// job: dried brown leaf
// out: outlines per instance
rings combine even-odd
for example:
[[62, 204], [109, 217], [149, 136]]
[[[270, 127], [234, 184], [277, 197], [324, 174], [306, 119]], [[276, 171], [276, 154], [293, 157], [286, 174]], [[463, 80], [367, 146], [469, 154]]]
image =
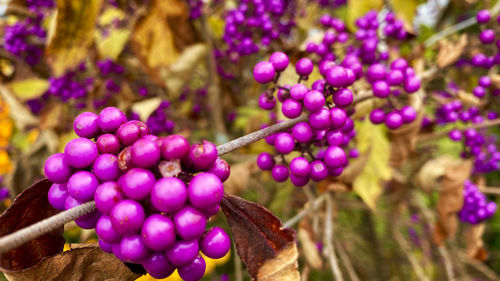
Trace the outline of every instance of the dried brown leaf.
[[435, 242], [440, 246], [444, 241], [444, 240], [455, 235], [458, 225], [458, 221], [456, 213], [463, 207], [463, 187], [464, 181], [470, 177], [472, 166], [472, 161], [464, 161], [459, 164], [446, 167], [441, 187], [439, 191], [439, 197], [436, 208], [438, 216], [437, 226], [434, 235]]
[[252, 173], [258, 170], [255, 159], [254, 158], [250, 159], [250, 160], [232, 165], [231, 166], [231, 173], [229, 178], [224, 183], [224, 188], [227, 193], [232, 194], [238, 194], [245, 190], [248, 184], [250, 177]]
[[445, 67], [455, 62], [462, 54], [468, 42], [467, 36], [466, 34], [462, 34], [459, 39], [455, 42], [453, 42], [443, 39], [439, 42], [439, 51], [436, 62], [437, 66], [441, 68]]
[[471, 225], [466, 231], [464, 235], [465, 236], [465, 240], [467, 247], [466, 251], [467, 255], [470, 259], [476, 259], [482, 261], [486, 259], [487, 255], [482, 238], [485, 229], [485, 225], [486, 224], [482, 223], [477, 225]]
[[134, 280], [141, 276], [132, 272], [126, 265], [112, 254], [107, 253], [103, 251], [95, 244], [83, 244], [81, 245], [71, 245], [74, 249], [64, 252], [59, 253], [58, 255], [43, 259], [40, 263], [33, 267], [26, 270], [14, 272], [6, 272], [6, 275], [9, 280], [20, 281], [45, 280], [64, 281], [70, 281], [125, 280]]
[[26, 127], [36, 125], [38, 122], [37, 118], [33, 116], [30, 110], [22, 103], [18, 100], [16, 98], [13, 94], [7, 87], [0, 85], [0, 95], [3, 100], [8, 104], [9, 108], [10, 115], [15, 123], [17, 128], [25, 131]]
[[414, 150], [415, 146], [417, 142], [422, 118], [424, 115], [422, 111], [417, 117], [415, 121], [400, 128], [396, 130], [391, 130], [392, 136], [390, 164], [390, 165], [394, 167], [400, 167], [407, 159]]
[[[59, 212], [49, 204], [47, 197], [48, 192], [52, 183], [45, 178], [32, 186], [16, 197], [11, 207], [4, 212], [0, 217], [0, 236], [3, 236], [23, 228], [54, 215]], [[54, 255], [62, 251], [65, 241], [63, 237], [63, 226], [47, 234], [41, 236], [19, 247], [0, 255], [0, 270], [7, 272], [20, 271], [34, 266], [44, 258]], [[43, 280], [38, 278], [30, 280]]]
[[429, 160], [423, 165], [416, 176], [416, 180], [418, 184], [424, 191], [428, 192], [434, 189], [438, 189], [440, 187], [442, 178], [444, 175], [446, 167], [450, 166], [454, 163], [457, 163], [457, 159], [454, 158], [448, 155], [443, 156]]
[[305, 217], [307, 218], [302, 219], [299, 225], [297, 236], [299, 241], [301, 245], [302, 252], [308, 264], [314, 269], [319, 270], [323, 267], [323, 262], [318, 248], [316, 244], [316, 240], [314, 238], [314, 234], [311, 226], [309, 223], [309, 216]]
[[63, 74], [66, 70], [74, 68], [85, 59], [93, 42], [94, 30], [103, 0], [89, 0], [85, 1], [77, 0], [57, 0], [57, 17], [55, 23], [54, 34], [49, 34], [49, 42], [46, 51], [47, 61], [51, 66], [56, 76]]
[[295, 243], [295, 230], [287, 228], [283, 229], [281, 221], [268, 210], [257, 204], [229, 194], [225, 194], [221, 206], [226, 217], [232, 232], [238, 254], [246, 266], [253, 280], [284, 280], [289, 281], [296, 280], [300, 280], [297, 261], [297, 251]]

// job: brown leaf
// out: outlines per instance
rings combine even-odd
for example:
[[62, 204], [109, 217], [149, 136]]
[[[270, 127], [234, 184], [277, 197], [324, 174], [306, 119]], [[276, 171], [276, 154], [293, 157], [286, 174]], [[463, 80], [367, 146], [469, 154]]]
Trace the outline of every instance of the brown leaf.
[[57, 17], [55, 23], [54, 34], [49, 34], [49, 42], [46, 51], [47, 61], [51, 66], [56, 76], [63, 74], [66, 70], [74, 68], [83, 61], [86, 57], [93, 40], [94, 30], [103, 0], [89, 0], [85, 1], [77, 0], [57, 0]]
[[472, 225], [468, 227], [464, 235], [465, 236], [465, 240], [467, 247], [466, 251], [467, 255], [470, 259], [477, 259], [483, 262], [487, 257], [487, 253], [484, 247], [484, 243], [482, 239], [483, 234], [485, 229], [485, 225], [486, 224], [482, 223], [477, 225]]
[[459, 164], [446, 167], [441, 187], [439, 191], [439, 197], [436, 208], [437, 209], [438, 219], [436, 229], [434, 236], [435, 242], [440, 246], [444, 241], [444, 240], [455, 235], [458, 225], [457, 212], [463, 207], [463, 187], [464, 181], [470, 177], [472, 166], [472, 161], [464, 161]]
[[38, 264], [30, 269], [16, 272], [6, 272], [6, 275], [9, 280], [21, 281], [44, 280], [76, 281], [111, 280], [134, 280], [141, 276], [132, 272], [127, 266], [113, 255], [103, 251], [95, 244], [75, 245], [78, 247], [43, 260]]
[[[310, 216], [307, 216], [299, 222], [299, 226], [297, 235], [301, 245], [302, 251], [307, 262], [313, 269], [320, 270], [323, 266], [323, 262], [318, 248], [316, 244], [316, 240], [314, 238], [314, 234], [311, 226], [309, 222]], [[306, 205], [306, 209], [310, 207]]]
[[466, 34], [462, 34], [456, 42], [451, 42], [447, 40], [442, 39], [439, 43], [439, 51], [436, 62], [437, 66], [441, 68], [445, 67], [455, 62], [462, 54], [468, 42]]
[[[0, 217], [0, 237], [28, 226], [58, 213], [49, 203], [47, 197], [48, 192], [52, 183], [45, 178], [32, 186], [17, 196], [10, 208], [5, 211]], [[0, 269], [3, 271], [20, 271], [32, 267], [46, 257], [54, 255], [62, 251], [65, 241], [63, 237], [63, 227], [60, 228], [37, 238], [15, 249], [0, 255]]]
[[422, 111], [413, 122], [409, 124], [405, 125], [400, 128], [396, 130], [391, 131], [392, 135], [391, 152], [390, 165], [394, 167], [399, 167], [403, 165], [412, 152], [413, 152], [418, 139], [418, 135], [421, 125], [421, 121], [424, 115]]
[[440, 187], [442, 178], [444, 175], [446, 167], [458, 162], [456, 159], [448, 155], [443, 156], [429, 160], [421, 167], [416, 177], [418, 184], [424, 191], [429, 192], [434, 189], [438, 189]]
[[256, 164], [256, 158], [251, 158], [250, 160], [232, 165], [231, 166], [231, 173], [229, 178], [224, 183], [224, 188], [227, 193], [232, 194], [238, 194], [246, 189], [251, 175], [255, 171], [259, 170]]
[[295, 242], [295, 230], [287, 228], [283, 229], [281, 221], [268, 210], [257, 204], [229, 194], [225, 194], [221, 206], [231, 229], [236, 246], [238, 254], [246, 266], [253, 280], [300, 280], [297, 261], [297, 252]]
[[[161, 84], [161, 80], [158, 76], [158, 69], [162, 67], [167, 67], [174, 63], [180, 55], [183, 47], [190, 43], [194, 42], [194, 37], [189, 20], [188, 9], [183, 0], [172, 0], [168, 1], [158, 0], [153, 0], [147, 15], [140, 19], [137, 23], [132, 33], [131, 40], [131, 44], [132, 48], [148, 72], [152, 77], [156, 78], [157, 82]], [[182, 43], [178, 44], [177, 37], [182, 37]]]

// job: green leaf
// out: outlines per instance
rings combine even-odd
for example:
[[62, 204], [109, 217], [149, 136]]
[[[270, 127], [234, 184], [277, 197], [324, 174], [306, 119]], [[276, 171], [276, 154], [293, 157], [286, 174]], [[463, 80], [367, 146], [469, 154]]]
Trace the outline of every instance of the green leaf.
[[86, 58], [89, 50], [93, 42], [94, 31], [99, 13], [101, 9], [102, 0], [88, 0], [84, 1], [78, 0], [57, 0], [57, 16], [55, 22], [54, 34], [49, 34], [49, 42], [46, 50], [47, 60], [54, 72], [56, 76], [62, 75], [66, 70], [74, 68]]
[[16, 81], [9, 84], [9, 86], [14, 95], [24, 101], [40, 97], [42, 95], [46, 92], [49, 87], [49, 83], [47, 80], [36, 78], [31, 78], [24, 80]]
[[357, 136], [358, 148], [361, 154], [366, 154], [368, 158], [365, 166], [364, 166], [362, 171], [353, 183], [354, 190], [371, 209], [376, 209], [376, 201], [384, 189], [381, 184], [382, 181], [389, 180], [391, 176], [391, 169], [389, 165], [390, 151], [390, 143], [387, 137], [383, 126], [378, 126], [373, 124], [366, 118], [359, 126], [357, 130], [358, 134]]
[[355, 21], [359, 18], [363, 16], [367, 12], [371, 10], [379, 10], [383, 4], [383, 0], [348, 0], [347, 25], [350, 30], [356, 30]]
[[406, 30], [411, 32], [412, 34], [414, 31], [413, 24], [413, 20], [415, 15], [416, 9], [418, 5], [419, 4], [417, 0], [389, 0], [389, 2], [397, 17], [403, 20], [405, 27]]

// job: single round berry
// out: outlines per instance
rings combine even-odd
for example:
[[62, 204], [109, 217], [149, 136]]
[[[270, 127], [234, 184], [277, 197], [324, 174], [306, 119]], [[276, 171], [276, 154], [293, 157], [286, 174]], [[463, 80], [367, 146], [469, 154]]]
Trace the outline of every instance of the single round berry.
[[315, 129], [318, 130], [323, 130], [328, 129], [331, 125], [331, 118], [330, 111], [326, 108], [322, 108], [317, 112], [311, 113], [308, 118], [310, 126]]
[[321, 92], [314, 90], [312, 90], [307, 92], [303, 100], [304, 105], [305, 109], [306, 109], [311, 112], [317, 112], [322, 109], [325, 104], [325, 100], [324, 96]]
[[399, 85], [403, 83], [404, 81], [404, 76], [402, 72], [402, 71], [396, 69], [388, 72], [386, 79], [387, 83], [392, 86]]
[[111, 134], [103, 134], [97, 138], [96, 143], [98, 150], [99, 153], [102, 154], [108, 153], [113, 154], [118, 154], [120, 150], [120, 143], [118, 139], [115, 135]]
[[400, 113], [396, 112], [392, 112], [386, 115], [385, 122], [386, 126], [391, 129], [396, 129], [400, 127], [403, 123], [403, 119]]
[[329, 84], [334, 87], [337, 88], [343, 87], [348, 83], [349, 79], [346, 71], [343, 67], [339, 66], [332, 66], [327, 72], [325, 78], [328, 83]]
[[202, 209], [207, 208], [214, 205], [218, 205], [221, 201], [223, 196], [224, 190], [223, 185], [219, 178], [215, 175], [211, 173], [205, 172], [197, 174], [193, 177], [188, 186], [188, 197], [190, 202], [194, 207]]
[[265, 84], [271, 82], [274, 78], [276, 73], [272, 63], [265, 61], [257, 63], [253, 70], [253, 74], [256, 81], [262, 84]]
[[147, 247], [155, 251], [165, 251], [174, 244], [176, 238], [175, 229], [174, 225], [170, 218], [159, 214], [153, 214], [145, 220], [141, 230], [141, 236], [143, 241]]
[[374, 109], [370, 114], [370, 121], [375, 124], [380, 124], [384, 122], [385, 120], [385, 112], [381, 109]]
[[118, 160], [116, 156], [112, 154], [103, 154], [98, 156], [95, 161], [93, 167], [93, 171], [95, 175], [99, 180], [104, 181], [112, 181], [117, 180], [121, 173], [121, 171], [118, 164]]
[[457, 129], [454, 129], [450, 131], [449, 134], [450, 139], [454, 141], [460, 141], [462, 138], [462, 133], [461, 131]]
[[229, 251], [231, 247], [231, 242], [229, 237], [223, 229], [218, 227], [214, 227], [206, 232], [200, 239], [200, 247], [202, 252], [208, 257], [214, 259], [219, 259], [225, 256]]
[[409, 123], [413, 122], [416, 118], [417, 117], [417, 113], [413, 107], [409, 106], [405, 106], [400, 109], [400, 113], [403, 121], [403, 123]]
[[206, 226], [206, 219], [204, 215], [200, 212], [194, 208], [190, 206], [186, 206], [174, 215], [174, 222], [178, 235], [185, 240], [190, 240], [199, 238], [203, 233]]
[[67, 163], [66, 158], [64, 153], [56, 153], [47, 158], [44, 165], [44, 174], [51, 182], [56, 183], [66, 183], [73, 171], [72, 167]]
[[152, 189], [155, 184], [155, 178], [154, 174], [150, 171], [142, 168], [133, 168], [123, 175], [120, 178], [118, 182], [119, 185], [124, 194], [129, 198], [136, 200], [141, 200], [146, 199], [149, 195]]
[[187, 199], [188, 195], [186, 186], [182, 180], [172, 177], [160, 179], [156, 182], [151, 191], [151, 202], [154, 208], [162, 212], [174, 212], [180, 210], [184, 205]]
[[301, 177], [291, 174], [290, 175], [290, 181], [296, 186], [301, 187], [306, 185], [309, 181], [309, 177]]
[[119, 202], [113, 207], [110, 213], [110, 217], [112, 222], [113, 228], [119, 233], [124, 235], [137, 233], [141, 228], [143, 224], [145, 217], [145, 212], [142, 206], [138, 202], [131, 200], [127, 199]]
[[214, 163], [217, 158], [218, 153], [216, 146], [212, 143], [205, 140], [201, 143], [196, 143], [191, 146], [187, 157], [188, 157], [191, 165], [197, 170], [201, 170], [206, 171], [210, 169]]
[[377, 63], [376, 64], [372, 64], [368, 69], [366, 75], [367, 78], [369, 82], [374, 82], [382, 80], [384, 80], [387, 74], [387, 71], [385, 66], [381, 64]]
[[72, 197], [81, 202], [86, 202], [91, 200], [94, 198], [94, 194], [99, 184], [98, 180], [93, 173], [86, 171], [78, 171], [72, 175], [69, 179], [67, 184], [67, 188], [68, 192]]
[[99, 239], [105, 242], [110, 244], [117, 243], [119, 242], [121, 237], [119, 233], [114, 229], [112, 225], [111, 219], [110, 217], [106, 215], [102, 215], [97, 222], [95, 230], [97, 235]]
[[80, 169], [88, 167], [92, 165], [97, 157], [98, 153], [97, 147], [95, 143], [89, 139], [83, 138], [78, 138], [72, 140], [66, 144], [64, 151], [65, 161], [72, 167]]
[[388, 97], [391, 92], [389, 84], [385, 81], [381, 80], [380, 81], [376, 81], [372, 86], [372, 88], [374, 96], [381, 98], [385, 98]]
[[200, 256], [198, 256], [189, 264], [178, 268], [178, 272], [181, 278], [186, 281], [195, 281], [200, 280], [203, 276], [205, 272], [206, 268], [206, 264], [204, 259]]
[[313, 131], [312, 129], [307, 122], [300, 122], [295, 125], [292, 129], [292, 135], [295, 140], [299, 142], [306, 143], [312, 140], [313, 136]]
[[128, 236], [122, 238], [120, 242], [120, 248], [121, 256], [126, 260], [131, 262], [138, 263], [142, 262], [148, 256], [149, 252], [147, 247], [139, 235], [134, 235]]
[[306, 58], [303, 58], [298, 61], [297, 62], [295, 66], [296, 73], [301, 76], [307, 76], [311, 74], [314, 66], [312, 61], [310, 59]]
[[291, 152], [295, 147], [295, 143], [292, 136], [288, 133], [284, 132], [276, 134], [276, 140], [275, 138], [274, 144], [276, 151], [282, 154], [287, 154]]
[[478, 23], [482, 24], [487, 23], [490, 21], [491, 15], [489, 11], [487, 10], [480, 10], [476, 15], [476, 19]]
[[325, 152], [324, 161], [327, 166], [332, 168], [336, 168], [345, 166], [347, 163], [347, 158], [345, 153], [343, 149], [337, 146], [330, 146]]
[[393, 61], [390, 66], [391, 70], [399, 70], [403, 72], [408, 68], [408, 64], [406, 60], [402, 58], [398, 58]]
[[144, 139], [140, 139], [133, 144], [131, 148], [131, 159], [133, 164], [138, 167], [147, 168], [154, 167], [160, 159], [160, 148], [157, 142], [155, 141]]
[[51, 205], [52, 206], [56, 209], [61, 210], [65, 210], [65, 203], [67, 199], [68, 195], [66, 184], [62, 184], [54, 183], [50, 188], [48, 194], [48, 200]]
[[303, 100], [309, 90], [308, 89], [305, 85], [301, 84], [295, 84], [290, 90], [290, 97], [295, 100], [298, 101], [299, 101]]
[[230, 174], [230, 167], [228, 163], [223, 159], [221, 158], [217, 158], [214, 164], [209, 171], [211, 173], [216, 175], [221, 181], [222, 182], [226, 181], [229, 178]]
[[277, 164], [279, 165], [275, 165], [272, 169], [272, 176], [275, 181], [279, 182], [283, 182], [287, 180], [289, 175], [289, 173], [288, 169], [285, 165]]
[[260, 97], [259, 98], [258, 103], [261, 108], [265, 110], [271, 110], [275, 107], [276, 103], [276, 98], [273, 96], [269, 97], [267, 93], [262, 93]]
[[161, 252], [155, 252], [149, 257], [142, 261], [142, 265], [151, 276], [157, 279], [162, 279], [166, 278], [171, 275], [175, 270], [175, 266], [170, 262], [165, 254]]
[[419, 90], [420, 88], [421, 82], [419, 78], [415, 76], [410, 76], [409, 78], [408, 76], [404, 83], [404, 88], [407, 93], [413, 93]]
[[97, 209], [101, 212], [105, 214], [109, 214], [114, 206], [119, 202], [124, 199], [124, 197], [119, 187], [117, 182], [113, 182], [105, 182], [99, 185], [96, 190], [94, 195], [94, 199]]
[[80, 114], [75, 118], [73, 127], [76, 134], [81, 137], [86, 138], [91, 138], [95, 137], [98, 133], [100, 129], [98, 123], [98, 115], [94, 113], [90, 112], [84, 112]]
[[136, 120], [133, 120], [128, 122], [121, 125], [117, 130], [116, 135], [120, 141], [120, 143], [126, 146], [132, 145], [138, 140], [142, 137], [149, 134], [149, 130], [148, 126], [144, 123]]
[[338, 90], [333, 94], [332, 99], [336, 106], [342, 108], [344, 108], [348, 106], [352, 103], [354, 98], [353, 94], [350, 89], [345, 88], [343, 88]]
[[483, 44], [490, 44], [494, 42], [495, 40], [495, 32], [491, 29], [486, 29], [482, 31], [479, 36], [480, 40]]
[[198, 256], [199, 252], [199, 244], [198, 240], [191, 240], [189, 241], [178, 241], [170, 248], [166, 252], [167, 256], [171, 263], [177, 266], [182, 266], [190, 263]]
[[158, 140], [161, 143], [160, 148], [162, 157], [166, 160], [181, 159], [185, 157], [189, 152], [189, 142], [183, 136], [177, 135], [168, 135], [170, 136], [163, 137]]
[[309, 162], [306, 158], [302, 157], [295, 157], [290, 163], [290, 171], [293, 175], [301, 177], [305, 177], [309, 176], [311, 169], [310, 163]]
[[323, 161], [317, 160], [312, 162], [311, 161], [310, 167], [311, 165], [311, 169], [310, 176], [313, 181], [320, 181], [326, 179], [328, 175], [328, 169], [326, 165]]
[[101, 111], [98, 117], [98, 124], [102, 131], [107, 132], [113, 133], [119, 128], [121, 124], [125, 123], [127, 120], [127, 118], [123, 112], [117, 108], [113, 107], [107, 107]]
[[344, 110], [337, 107], [330, 109], [331, 123], [331, 127], [334, 129], [340, 129], [345, 123], [347, 119], [347, 116], [345, 111]]
[[343, 142], [344, 138], [344, 134], [341, 131], [337, 130], [328, 130], [325, 135], [325, 138], [329, 146], [340, 146]]
[[275, 71], [279, 71], [278, 72], [282, 71], [286, 69], [289, 63], [289, 59], [287, 55], [285, 53], [281, 52], [275, 52], [270, 56], [269, 61], [273, 66]]
[[282, 105], [282, 112], [285, 117], [292, 119], [297, 117], [301, 115], [302, 111], [302, 107], [301, 103], [293, 99], [287, 99]]
[[99, 246], [104, 252], [109, 253], [113, 253], [112, 248], [112, 244], [107, 243], [101, 240], [99, 240], [98, 243]]

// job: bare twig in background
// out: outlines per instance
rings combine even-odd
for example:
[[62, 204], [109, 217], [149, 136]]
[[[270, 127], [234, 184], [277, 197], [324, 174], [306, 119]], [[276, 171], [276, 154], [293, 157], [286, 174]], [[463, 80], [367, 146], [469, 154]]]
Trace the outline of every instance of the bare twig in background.
[[491, 280], [500, 280], [500, 276], [495, 272], [487, 266], [483, 264], [483, 263], [476, 260], [473, 260], [469, 258], [465, 255], [463, 254], [459, 254], [458, 256], [461, 261], [467, 264]]
[[344, 280], [340, 269], [338, 263], [333, 242], [333, 217], [332, 219], [333, 204], [331, 196], [326, 196], [326, 211], [324, 240], [328, 257], [334, 280], [340, 281]]
[[457, 280], [454, 273], [453, 268], [449, 255], [448, 251], [444, 245], [442, 245], [438, 247], [438, 249], [439, 253], [443, 259], [443, 262], [445, 266], [446, 273], [448, 277], [448, 280], [452, 281], [456, 281]]
[[360, 281], [360, 280], [356, 273], [348, 255], [345, 249], [344, 250], [344, 245], [337, 240], [334, 241], [335, 245], [340, 258], [348, 274], [351, 281]]
[[[433, 140], [438, 138], [443, 137], [448, 135], [452, 129], [450, 130], [439, 131], [437, 132], [420, 135], [418, 139], [418, 142], [424, 142]], [[498, 119], [489, 120], [479, 124], [476, 124], [459, 129], [460, 131], [464, 131], [468, 129], [478, 129], [491, 127], [495, 126], [500, 125], [500, 118], [496, 118]], [[455, 128], [453, 129], [457, 129], [459, 128]]]
[[309, 206], [308, 208], [304, 209], [301, 211], [296, 215], [285, 222], [283, 223], [283, 227], [287, 228], [291, 227], [297, 223], [305, 216], [311, 212], [319, 208], [328, 195], [328, 193], [325, 193], [320, 196], [312, 201]]

